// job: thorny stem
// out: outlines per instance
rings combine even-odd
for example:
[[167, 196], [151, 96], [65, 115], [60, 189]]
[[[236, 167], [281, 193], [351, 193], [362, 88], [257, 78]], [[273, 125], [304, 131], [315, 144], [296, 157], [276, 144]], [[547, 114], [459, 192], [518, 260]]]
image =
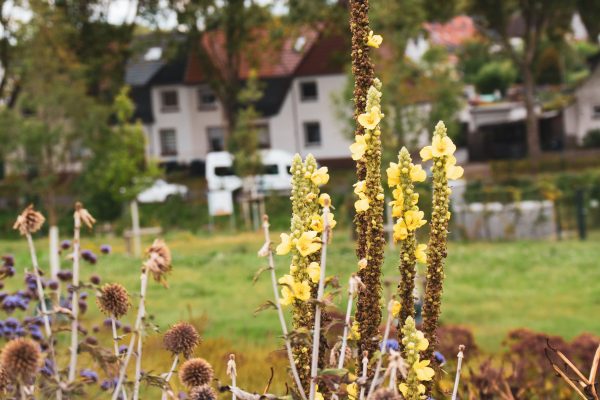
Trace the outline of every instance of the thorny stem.
[[457, 356], [458, 361], [457, 362], [457, 367], [454, 386], [452, 396], [452, 400], [456, 400], [457, 398], [458, 390], [460, 381], [460, 377], [462, 365], [463, 357], [464, 359], [464, 353], [463, 353], [465, 346], [460, 344], [459, 348], [459, 352]]
[[311, 365], [311, 377], [309, 399], [314, 400], [316, 392], [316, 381], [318, 369], [321, 322], [321, 302], [323, 301], [326, 271], [326, 265], [327, 247], [330, 227], [328, 218], [329, 212], [329, 207], [327, 203], [323, 209], [322, 219], [323, 223], [322, 244], [320, 270], [320, 276], [317, 295], [317, 301], [315, 309], [315, 318], [313, 335]]
[[62, 391], [60, 387], [60, 378], [55, 360], [56, 360], [54, 349], [52, 333], [47, 307], [45, 301], [45, 295], [39, 272], [39, 265], [35, 248], [31, 234], [27, 233], [26, 235], [35, 277], [38, 300], [40, 303], [45, 330], [50, 352], [51, 359], [54, 364], [54, 371], [55, 379], [58, 385], [58, 388], [56, 392], [56, 396], [57, 400], [62, 400]]
[[393, 303], [393, 299], [388, 303], [387, 312], [387, 316], [384, 334], [383, 341], [383, 345], [379, 354], [373, 378], [368, 392], [367, 399], [370, 398], [375, 388], [376, 384], [378, 384], [379, 375], [381, 370], [383, 358], [387, 352], [387, 348], [386, 344], [388, 339], [392, 321], [393, 319], [392, 311]]
[[167, 400], [167, 387], [169, 382], [178, 363], [179, 359], [179, 355], [175, 355], [175, 357], [172, 364], [170, 369], [166, 377], [165, 378], [165, 385], [162, 392], [162, 396], [161, 399], [163, 400]]
[[118, 398], [119, 391], [123, 383], [127, 367], [131, 359], [135, 342], [141, 335], [142, 324], [145, 313], [145, 301], [148, 278], [146, 267], [144, 268], [141, 277], [141, 288], [139, 304], [134, 330], [132, 334], [123, 365], [122, 364], [118, 380], [111, 400], [117, 400]]
[[68, 382], [72, 382], [75, 380], [78, 352], [78, 329], [79, 293], [78, 288], [80, 283], [79, 278], [80, 237], [81, 221], [80, 215], [77, 211], [74, 215], [74, 228], [73, 251], [72, 278], [72, 304], [71, 309], [72, 313], [71, 328], [71, 335], [70, 358], [68, 378]]
[[302, 384], [294, 361], [291, 344], [289, 338], [286, 322], [280, 302], [273, 253], [270, 244], [269, 220], [267, 215], [263, 215], [263, 229], [265, 237], [265, 242], [268, 254], [268, 259], [271, 278], [273, 291], [274, 291], [274, 299], [281, 327], [285, 345], [292, 374], [299, 393], [302, 399], [302, 400], [306, 400], [306, 395]]
[[[118, 337], [116, 323], [116, 319], [113, 314], [111, 317], [112, 334], [113, 338], [114, 348], [115, 355], [118, 359], [120, 354], [119, 351], [118, 343], [119, 339]], [[123, 387], [122, 390], [123, 395], [124, 399], [127, 399], [127, 396], [125, 387]]]

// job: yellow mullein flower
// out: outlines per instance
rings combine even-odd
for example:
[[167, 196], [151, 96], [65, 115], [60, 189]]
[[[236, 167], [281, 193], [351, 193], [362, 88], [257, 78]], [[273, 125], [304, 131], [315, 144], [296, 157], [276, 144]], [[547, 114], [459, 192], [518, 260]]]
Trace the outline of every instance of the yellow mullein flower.
[[278, 283], [284, 285], [291, 287], [293, 285], [294, 281], [294, 280], [293, 276], [287, 274], [278, 279]]
[[455, 180], [460, 179], [463, 175], [464, 171], [463, 167], [454, 165], [450, 165], [452, 166], [447, 166], [446, 171], [446, 177], [451, 180]]
[[314, 400], [324, 400], [324, 396], [318, 391], [318, 387], [317, 386], [315, 393], [315, 395]]
[[313, 283], [318, 283], [320, 279], [320, 275], [321, 271], [320, 265], [316, 262], [311, 262], [307, 268], [307, 273]]
[[410, 210], [405, 212], [403, 217], [406, 227], [409, 231], [413, 231], [422, 226], [427, 222], [423, 218], [424, 214], [423, 211]]
[[401, 310], [402, 306], [400, 302], [396, 301], [395, 300], [392, 306], [392, 315], [394, 318], [398, 316]]
[[349, 399], [353, 400], [357, 400], [358, 398], [358, 386], [355, 381], [352, 383], [347, 385], [346, 387], [346, 391], [348, 394]]
[[369, 199], [365, 197], [356, 201], [354, 205], [357, 212], [363, 212], [369, 209], [370, 205], [369, 204]]
[[298, 266], [293, 264], [291, 264], [290, 267], [290, 273], [293, 274], [297, 272], [298, 270]]
[[433, 155], [432, 154], [432, 146], [425, 146], [425, 147], [421, 149], [420, 154], [422, 161], [427, 161], [431, 159], [432, 159]]
[[359, 270], [361, 270], [367, 267], [368, 263], [366, 258], [361, 258], [363, 259], [359, 260], [357, 264], [358, 264]]
[[393, 237], [395, 241], [399, 241], [404, 240], [407, 238], [408, 234], [408, 230], [405, 223], [403, 219], [399, 219], [397, 223], [394, 225], [393, 230]]
[[287, 306], [293, 303], [294, 297], [293, 293], [291, 289], [287, 287], [282, 287], [281, 291], [282, 297], [280, 300], [280, 304], [283, 306]]
[[290, 235], [284, 233], [280, 234], [281, 242], [276, 248], [276, 254], [279, 255], [284, 255], [290, 252], [290, 251], [292, 247], [292, 239]]
[[313, 183], [318, 186], [324, 185], [328, 183], [329, 179], [328, 171], [328, 167], [322, 167], [313, 172], [310, 178]]
[[368, 146], [364, 135], [357, 135], [354, 143], [349, 147], [352, 154], [352, 159], [356, 161], [362, 159], [363, 156], [366, 151]]
[[[322, 232], [324, 228], [323, 220], [322, 216], [318, 215], [313, 215], [311, 218], [311, 222], [310, 226], [313, 230], [318, 232]], [[328, 213], [328, 224], [329, 228], [333, 229], [336, 225], [337, 223], [334, 218], [334, 214], [332, 213]]]
[[402, 196], [397, 198], [397, 200], [391, 201], [388, 203], [392, 208], [392, 216], [396, 218], [400, 218], [402, 215], [404, 209], [403, 206], [403, 198]]
[[322, 193], [319, 197], [319, 205], [320, 203], [321, 207], [325, 207], [326, 204], [331, 204], [331, 199], [328, 193]]
[[408, 396], [408, 387], [406, 383], [400, 383], [398, 387], [398, 388], [400, 392], [403, 396], [403, 398], [409, 397]]
[[296, 243], [296, 247], [302, 256], [305, 257], [316, 252], [321, 249], [321, 245], [320, 240], [317, 236], [317, 231], [308, 231], [303, 233]]
[[426, 264], [427, 260], [427, 256], [426, 252], [427, 246], [426, 244], [418, 244], [415, 250], [415, 257], [417, 261], [423, 264]]
[[366, 189], [366, 183], [364, 180], [356, 182], [353, 186], [354, 186], [354, 193], [360, 196], [360, 195], [364, 193]]
[[424, 351], [428, 348], [429, 344], [429, 343], [428, 339], [426, 339], [423, 332], [418, 330], [416, 332], [417, 342], [417, 346], [416, 346], [418, 351]]
[[414, 363], [413, 368], [419, 381], [430, 381], [433, 377], [435, 373], [433, 369], [427, 366], [430, 364], [430, 360], [422, 360]]
[[440, 157], [453, 155], [456, 149], [456, 146], [448, 136], [441, 137], [437, 135], [435, 135], [432, 140], [431, 152], [433, 157], [439, 158]]
[[353, 321], [352, 325], [350, 330], [348, 339], [351, 340], [359, 340], [361, 336], [359, 328], [359, 325], [357, 321]]
[[390, 166], [386, 170], [388, 181], [388, 187], [392, 187], [396, 186], [400, 184], [400, 172], [401, 172], [398, 164], [396, 163], [390, 162]]
[[367, 129], [371, 130], [375, 129], [381, 120], [384, 115], [383, 115], [378, 107], [375, 106], [371, 108], [370, 112], [364, 113], [359, 115], [357, 119], [360, 125]]
[[411, 181], [416, 182], [421, 182], [425, 181], [426, 177], [426, 173], [425, 171], [420, 164], [416, 164], [418, 165], [411, 165], [410, 172], [410, 177]]
[[306, 195], [306, 199], [308, 202], [312, 202], [316, 197], [317, 196], [316, 194], [311, 192], [312, 193], [310, 193]]
[[368, 37], [367, 41], [367, 45], [374, 48], [379, 48], [382, 43], [383, 39], [381, 35], [374, 35], [373, 31], [370, 31]]
[[293, 290], [295, 298], [301, 301], [306, 301], [310, 299], [311, 289], [310, 291], [310, 286], [307, 281], [304, 281], [300, 282], [295, 282], [293, 285]]

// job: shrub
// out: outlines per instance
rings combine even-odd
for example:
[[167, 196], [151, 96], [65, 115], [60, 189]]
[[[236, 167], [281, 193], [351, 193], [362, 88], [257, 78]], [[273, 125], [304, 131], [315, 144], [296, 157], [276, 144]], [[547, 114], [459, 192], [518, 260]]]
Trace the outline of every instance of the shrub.
[[478, 72], [475, 78], [475, 85], [479, 93], [492, 93], [498, 90], [504, 95], [512, 83], [516, 82], [517, 72], [513, 65], [508, 61], [495, 61], [483, 66]]
[[588, 131], [585, 136], [583, 140], [583, 146], [587, 148], [600, 148], [600, 129], [593, 129], [589, 131]]

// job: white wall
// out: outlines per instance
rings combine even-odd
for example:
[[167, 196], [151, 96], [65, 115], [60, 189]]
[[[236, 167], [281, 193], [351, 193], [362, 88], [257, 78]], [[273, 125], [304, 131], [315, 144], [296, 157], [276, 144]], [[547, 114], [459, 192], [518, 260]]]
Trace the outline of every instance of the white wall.
[[600, 106], [600, 66], [598, 66], [589, 78], [575, 91], [575, 102], [565, 109], [564, 116], [565, 131], [566, 135], [574, 138], [578, 144], [581, 144], [588, 131], [595, 129], [600, 129], [600, 118], [594, 118], [593, 113], [594, 106]]

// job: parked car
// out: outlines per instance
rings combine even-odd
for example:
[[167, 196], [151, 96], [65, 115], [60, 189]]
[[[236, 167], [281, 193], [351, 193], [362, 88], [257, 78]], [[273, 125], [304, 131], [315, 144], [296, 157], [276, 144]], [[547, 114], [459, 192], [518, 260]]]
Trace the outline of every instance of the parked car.
[[[257, 188], [262, 191], [289, 191], [291, 188], [291, 178], [290, 171], [293, 155], [281, 150], [270, 149], [260, 151], [263, 168], [263, 174], [255, 176]], [[222, 190], [234, 191], [242, 187], [242, 179], [235, 174], [233, 168], [233, 156], [227, 152], [212, 152], [207, 154], [206, 161], [206, 177], [209, 191]]]
[[141, 203], [157, 203], [166, 201], [169, 198], [175, 196], [185, 197], [188, 193], [188, 189], [185, 185], [169, 183], [162, 179], [159, 179], [154, 182], [152, 186], [140, 193], [136, 199]]

